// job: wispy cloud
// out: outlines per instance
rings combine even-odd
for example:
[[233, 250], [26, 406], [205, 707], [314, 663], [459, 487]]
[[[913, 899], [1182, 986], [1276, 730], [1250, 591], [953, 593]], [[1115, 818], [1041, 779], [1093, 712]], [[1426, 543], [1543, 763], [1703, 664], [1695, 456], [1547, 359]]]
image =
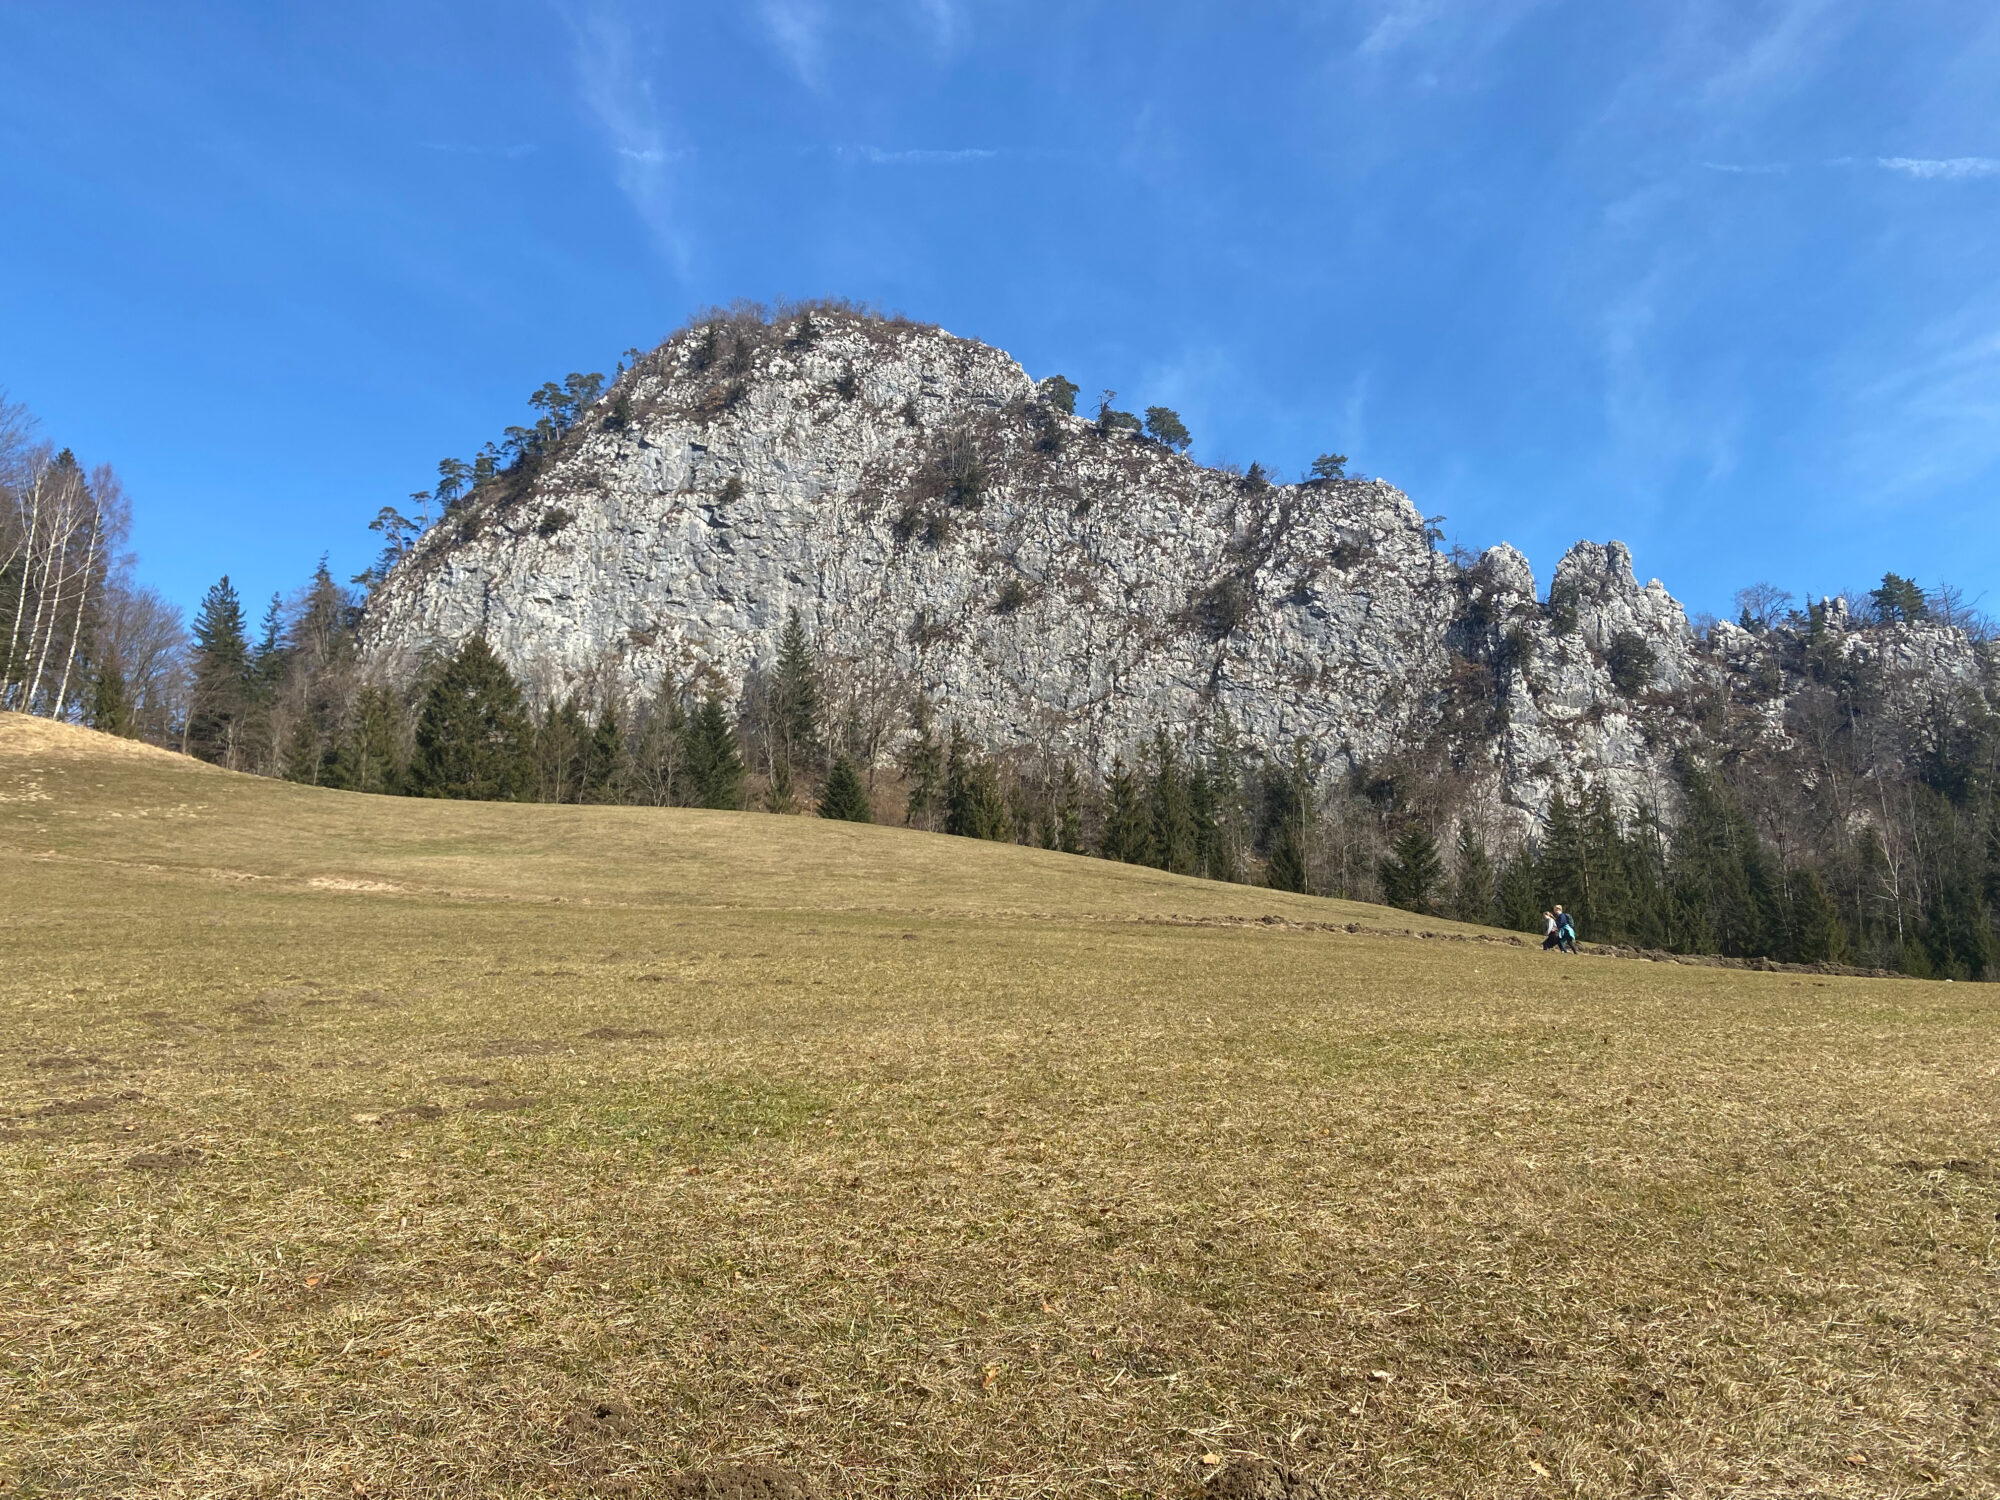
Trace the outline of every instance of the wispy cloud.
[[1991, 418], [2000, 405], [2000, 321], [1990, 300], [1983, 306], [1969, 307], [1928, 331], [1906, 358], [1849, 385], [1843, 393], [1856, 416], [1848, 432], [1858, 471], [1878, 474], [1886, 498], [1897, 499], [1965, 481], [2000, 465], [2000, 432]]
[[1726, 174], [1749, 175], [1778, 175], [1790, 172], [1792, 168], [1790, 163], [1734, 163], [1705, 161], [1700, 164], [1706, 170]]
[[1898, 157], [1877, 158], [1876, 165], [1918, 179], [1957, 179], [2000, 176], [2000, 158], [1978, 157], [1961, 157], [1941, 159]]
[[757, 0], [756, 14], [768, 38], [800, 81], [810, 88], [819, 89], [824, 81], [825, 44], [829, 21], [828, 11], [821, 0]]
[[979, 148], [961, 149], [915, 149], [891, 150], [870, 146], [849, 146], [835, 146], [834, 153], [840, 160], [871, 165], [960, 165], [992, 160], [1001, 156], [1002, 152], [996, 149]]
[[1380, 59], [1407, 52], [1464, 56], [1486, 51], [1503, 39], [1518, 23], [1549, 0], [1384, 0], [1372, 8], [1372, 18], [1356, 50], [1363, 58]]
[[[1700, 92], [1710, 107], [1733, 109], [1803, 88], [1815, 74], [1822, 58], [1834, 47], [1859, 14], [1853, 0], [1781, 0], [1764, 11], [1771, 19], [1761, 31], [1724, 49], [1722, 62], [1708, 73]], [[1727, 6], [1718, 13], [1725, 16], [1734, 13]]]
[[681, 273], [687, 270], [690, 244], [675, 212], [676, 165], [692, 156], [692, 151], [673, 142], [649, 80], [638, 70], [648, 52], [621, 13], [600, 7], [575, 24], [575, 63], [582, 99], [611, 146], [620, 189]]
[[951, 55], [958, 51], [968, 27], [965, 11], [959, 0], [914, 0], [916, 12], [930, 32], [933, 44], [940, 53]]

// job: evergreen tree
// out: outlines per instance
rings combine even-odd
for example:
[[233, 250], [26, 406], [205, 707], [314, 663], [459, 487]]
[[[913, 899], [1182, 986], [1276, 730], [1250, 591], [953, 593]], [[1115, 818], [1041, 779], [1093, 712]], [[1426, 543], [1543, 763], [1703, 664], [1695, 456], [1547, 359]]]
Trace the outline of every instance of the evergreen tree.
[[1817, 874], [1809, 868], [1798, 871], [1791, 883], [1783, 957], [1789, 962], [1814, 963], [1833, 961], [1844, 955], [1845, 945], [1836, 910]]
[[1885, 622], [1915, 622], [1927, 619], [1930, 613], [1924, 594], [1914, 581], [1890, 572], [1885, 574], [1880, 587], [1870, 592], [1869, 597], [1877, 618]]
[[1737, 957], [1763, 956], [1770, 951], [1770, 936], [1781, 913], [1773, 911], [1775, 891], [1769, 864], [1754, 831], [1714, 776], [1688, 757], [1681, 758], [1686, 812], [1675, 839], [1670, 876], [1669, 930], [1673, 946], [1683, 952], [1714, 952]]
[[1264, 775], [1264, 806], [1261, 821], [1265, 859], [1265, 884], [1271, 888], [1306, 893], [1309, 889], [1308, 829], [1313, 816], [1313, 797], [1304, 744], [1295, 744], [1289, 767], [1267, 765]]
[[623, 801], [629, 756], [616, 708], [606, 705], [592, 730], [587, 755], [587, 767], [583, 800], [595, 803], [617, 803]]
[[770, 680], [768, 746], [774, 783], [782, 774], [788, 784], [794, 775], [816, 775], [821, 761], [819, 745], [820, 696], [812, 650], [798, 610], [791, 609], [781, 635], [776, 664]]
[[1173, 744], [1163, 728], [1155, 732], [1147, 788], [1149, 825], [1144, 862], [1175, 873], [1194, 874], [1199, 854], [1197, 826], [1190, 787]]
[[1485, 846], [1475, 833], [1469, 821], [1461, 820], [1459, 827], [1451, 907], [1451, 914], [1460, 921], [1479, 924], [1489, 924], [1495, 921], [1496, 879], [1494, 868]]
[[1142, 788], [1121, 757], [1115, 757], [1105, 784], [1105, 810], [1098, 851], [1101, 857], [1131, 863], [1145, 863], [1151, 834], [1151, 821]]
[[1500, 925], [1515, 931], [1541, 933], [1543, 926], [1541, 922], [1536, 853], [1532, 845], [1526, 845], [1502, 866], [1496, 885], [1496, 904]]
[[690, 805], [707, 808], [736, 809], [742, 806], [745, 769], [738, 750], [736, 736], [720, 697], [710, 692], [687, 721], [683, 758]]
[[550, 803], [581, 802], [589, 773], [591, 730], [576, 694], [572, 692], [560, 705], [550, 702], [534, 730], [532, 747], [536, 800]]
[[323, 555], [301, 607], [286, 632], [282, 694], [288, 709], [285, 742], [280, 746], [282, 775], [305, 784], [324, 784], [329, 760], [337, 755], [352, 691], [354, 606], [332, 576]]
[[905, 823], [935, 832], [944, 809], [944, 756], [933, 733], [929, 702], [919, 694], [912, 709], [912, 739], [902, 754], [900, 763], [908, 787]]
[[335, 743], [321, 767], [318, 784], [339, 789], [378, 794], [400, 791], [403, 785], [402, 712], [394, 696], [379, 686], [364, 686], [356, 693], [351, 715], [343, 737]]
[[850, 758], [844, 752], [835, 755], [818, 806], [818, 815], [823, 818], [862, 823], [872, 822], [872, 811], [866, 789]]
[[1995, 965], [1995, 934], [1976, 887], [1962, 868], [1949, 869], [1926, 904], [1920, 947], [1932, 975], [1957, 979], [1984, 979]]
[[1588, 863], [1585, 851], [1585, 833], [1582, 816], [1560, 787], [1553, 794], [1545, 819], [1536, 867], [1539, 905], [1544, 910], [1560, 904], [1574, 915], [1580, 932], [1590, 927], [1586, 894], [1588, 886]]
[[132, 712], [128, 688], [123, 675], [115, 665], [108, 663], [99, 667], [91, 678], [91, 691], [86, 718], [91, 727], [105, 733], [127, 737], [132, 734]]
[[1428, 915], [1434, 911], [1434, 896], [1443, 883], [1443, 866], [1434, 837], [1423, 823], [1419, 821], [1408, 825], [1393, 843], [1391, 856], [1381, 861], [1381, 879], [1389, 905]]
[[959, 725], [953, 723], [945, 767], [945, 831], [950, 834], [992, 840], [1006, 840], [1010, 835], [1007, 810], [1000, 790], [996, 768], [979, 754]]
[[1059, 772], [1051, 797], [1054, 829], [1054, 842], [1049, 846], [1064, 853], [1081, 854], [1084, 848], [1082, 787], [1073, 762], [1065, 759]]
[[250, 652], [240, 600], [226, 575], [205, 594], [193, 627], [195, 642], [192, 701], [185, 731], [185, 748], [200, 758], [235, 769], [242, 767], [239, 746], [250, 696]]
[[1191, 444], [1191, 435], [1179, 415], [1168, 407], [1154, 406], [1147, 409], [1144, 419], [1144, 432], [1156, 441], [1176, 452], [1184, 452]]
[[473, 800], [521, 800], [531, 788], [530, 727], [518, 685], [482, 636], [474, 635], [438, 675], [426, 693], [417, 725], [410, 780], [416, 795]]

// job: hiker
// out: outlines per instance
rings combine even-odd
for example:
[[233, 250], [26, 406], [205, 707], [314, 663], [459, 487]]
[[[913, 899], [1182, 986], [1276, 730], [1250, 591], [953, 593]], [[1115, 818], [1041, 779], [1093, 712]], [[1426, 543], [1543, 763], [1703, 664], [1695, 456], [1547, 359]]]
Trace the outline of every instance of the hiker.
[[1555, 923], [1555, 933], [1559, 949], [1564, 952], [1574, 954], [1576, 937], [1575, 925], [1571, 915], [1564, 911], [1563, 906], [1557, 905], [1554, 909]]
[[1544, 951], [1559, 947], [1560, 938], [1558, 924], [1555, 917], [1546, 909], [1542, 915], [1545, 923], [1545, 940], [1542, 946]]

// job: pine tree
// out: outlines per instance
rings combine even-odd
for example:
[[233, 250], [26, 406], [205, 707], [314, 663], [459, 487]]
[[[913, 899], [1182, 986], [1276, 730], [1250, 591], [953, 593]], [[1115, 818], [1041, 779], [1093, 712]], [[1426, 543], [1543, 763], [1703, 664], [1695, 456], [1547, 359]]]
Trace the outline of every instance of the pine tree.
[[907, 785], [906, 825], [936, 831], [944, 806], [944, 756], [933, 733], [928, 701], [920, 694], [912, 709], [912, 739], [901, 756], [901, 766]]
[[1468, 923], [1489, 924], [1495, 920], [1496, 890], [1495, 871], [1485, 846], [1474, 832], [1469, 821], [1462, 820], [1459, 826], [1451, 908], [1454, 918]]
[[1539, 899], [1535, 849], [1530, 845], [1523, 847], [1502, 866], [1496, 885], [1496, 904], [1500, 925], [1512, 930], [1539, 933], [1544, 929], [1539, 917], [1542, 909]]
[[769, 688], [767, 739], [768, 768], [774, 786], [782, 781], [788, 789], [796, 777], [816, 776], [822, 760], [819, 742], [820, 696], [811, 645], [797, 608], [789, 610]]
[[862, 823], [872, 822], [872, 811], [866, 789], [850, 758], [844, 752], [835, 756], [818, 805], [818, 814], [822, 818]]
[[1147, 789], [1149, 824], [1144, 862], [1175, 873], [1192, 874], [1198, 861], [1198, 831], [1189, 787], [1179, 757], [1163, 727], [1155, 733]]
[[357, 692], [345, 734], [333, 747], [321, 769], [319, 784], [339, 789], [378, 794], [400, 791], [404, 783], [402, 711], [394, 695], [379, 686], [365, 686]]
[[281, 773], [289, 779], [309, 784], [323, 784], [329, 760], [337, 754], [352, 686], [354, 606], [332, 578], [326, 557], [322, 557], [303, 603], [286, 636], [282, 692], [288, 710], [284, 742], [280, 747]]
[[185, 729], [184, 748], [202, 759], [240, 769], [239, 741], [250, 696], [250, 652], [240, 600], [226, 575], [204, 595], [193, 629], [195, 641], [192, 702]]
[[426, 692], [417, 727], [410, 779], [416, 795], [473, 800], [520, 800], [530, 791], [530, 727], [518, 684], [482, 636], [474, 635], [445, 667]]
[[1131, 863], [1144, 863], [1150, 842], [1151, 822], [1142, 786], [1120, 756], [1115, 758], [1105, 783], [1105, 810], [1098, 851], [1103, 858]]
[[1808, 868], [1797, 872], [1791, 883], [1784, 957], [1789, 962], [1814, 963], [1835, 961], [1845, 953], [1845, 941], [1834, 906], [1816, 872]]
[[1265, 852], [1265, 884], [1271, 888], [1306, 893], [1310, 886], [1307, 834], [1313, 815], [1313, 796], [1304, 744], [1295, 744], [1289, 767], [1267, 765], [1264, 778], [1263, 844]]
[[1422, 822], [1412, 822], [1394, 841], [1391, 857], [1382, 860], [1381, 877], [1388, 904], [1427, 915], [1434, 910], [1433, 899], [1443, 880], [1443, 866], [1434, 837]]
[[684, 749], [685, 772], [691, 806], [721, 809], [737, 809], [742, 807], [744, 770], [735, 735], [720, 697], [711, 692], [688, 719]]
[[538, 801], [553, 803], [582, 801], [589, 770], [591, 731], [576, 694], [572, 693], [559, 705], [550, 702], [534, 730], [532, 751], [536, 776], [535, 796]]
[[1052, 806], [1055, 837], [1052, 847], [1064, 853], [1081, 854], [1084, 847], [1082, 792], [1081, 783], [1073, 763], [1066, 759], [1063, 763], [1053, 791]]
[[945, 832], [955, 835], [992, 840], [1006, 840], [1010, 835], [1009, 820], [995, 767], [982, 757], [958, 724], [953, 723], [945, 767]]
[[629, 758], [625, 739], [615, 707], [607, 706], [601, 713], [590, 735], [583, 800], [595, 803], [617, 803], [623, 800]]
[[91, 678], [91, 693], [87, 713], [87, 721], [92, 728], [110, 734], [129, 737], [132, 731], [129, 691], [123, 675], [115, 665], [107, 664], [98, 668]]

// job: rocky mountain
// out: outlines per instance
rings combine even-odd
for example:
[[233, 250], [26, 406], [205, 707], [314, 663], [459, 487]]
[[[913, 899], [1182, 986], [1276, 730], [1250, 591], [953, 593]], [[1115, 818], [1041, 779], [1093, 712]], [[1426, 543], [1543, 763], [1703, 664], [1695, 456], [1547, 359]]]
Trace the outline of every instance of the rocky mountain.
[[1523, 829], [1574, 779], [1605, 785], [1624, 808], [1672, 800], [1672, 759], [1720, 705], [1748, 706], [1782, 736], [1789, 699], [1803, 680], [1802, 634], [1822, 656], [1885, 661], [1916, 689], [1989, 681], [1990, 655], [1958, 629], [1930, 624], [1859, 627], [1834, 600], [1789, 634], [1719, 625], [1702, 638], [1658, 580], [1639, 585], [1624, 545], [1580, 542], [1560, 561], [1544, 596], [1524, 556], [1503, 543], [1475, 560], [1448, 556], [1410, 499], [1386, 482], [1334, 478], [1288, 485], [1198, 465], [1119, 420], [1082, 419], [1001, 351], [924, 326], [827, 310], [789, 317], [719, 316], [685, 330], [642, 359], [554, 439], [487, 483], [411, 548], [371, 597], [364, 651], [376, 671], [402, 679], [478, 631], [539, 696], [651, 693], [665, 676], [735, 692], [772, 657], [788, 612], [797, 609], [819, 644], [835, 710], [870, 726], [864, 743], [886, 755], [918, 694], [995, 748], [1053, 750], [1099, 766], [1161, 727], [1231, 731], [1276, 755], [1302, 742], [1317, 761], [1353, 766], [1428, 747], [1477, 780]]

